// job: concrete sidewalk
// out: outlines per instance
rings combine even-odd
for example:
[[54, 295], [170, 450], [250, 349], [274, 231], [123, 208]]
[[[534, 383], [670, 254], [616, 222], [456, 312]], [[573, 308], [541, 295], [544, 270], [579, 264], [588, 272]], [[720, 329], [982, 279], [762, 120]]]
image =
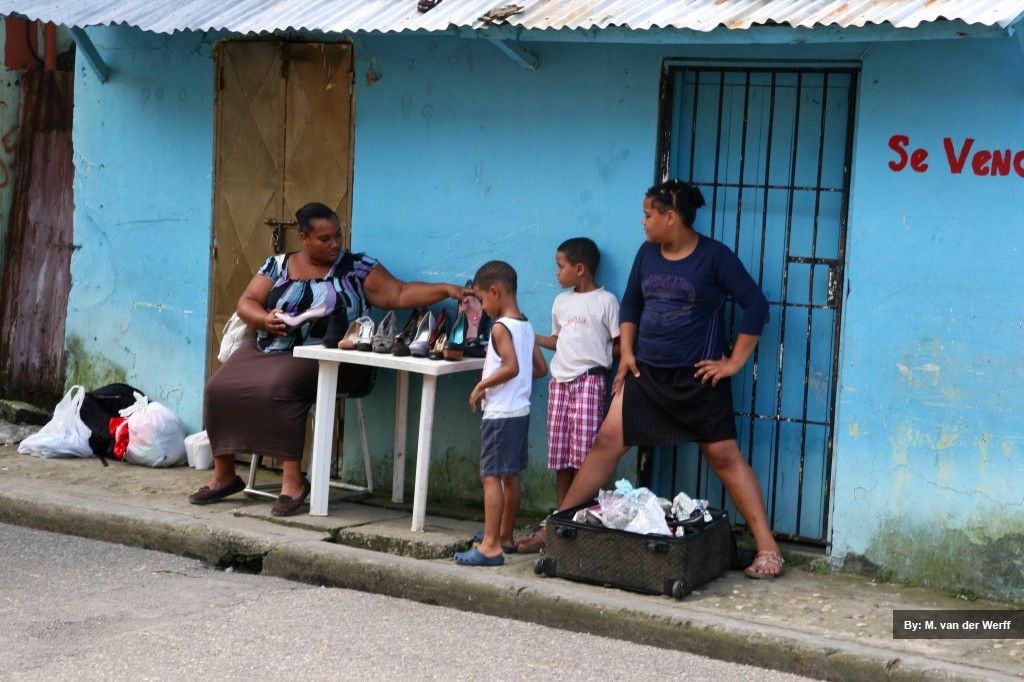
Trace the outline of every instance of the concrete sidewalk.
[[412, 534], [409, 510], [389, 508], [382, 500], [332, 502], [328, 517], [297, 516], [280, 520], [269, 516], [270, 501], [237, 496], [210, 506], [188, 505], [187, 495], [208, 481], [208, 472], [185, 468], [152, 469], [115, 462], [104, 468], [98, 460], [46, 460], [17, 454], [16, 445], [0, 446], [0, 521], [195, 557], [214, 564], [233, 565], [304, 582], [345, 587], [658, 646], [825, 679], [861, 680], [1022, 679], [1024, 640], [893, 640], [892, 612], [896, 609], [1010, 608], [992, 602], [967, 602], [943, 593], [872, 582], [864, 578], [789, 567], [780, 581], [751, 581], [735, 570], [678, 601], [534, 575], [534, 555], [511, 555], [500, 568], [467, 568], [456, 565], [450, 557], [481, 527], [479, 522], [442, 517], [428, 504], [427, 530]]

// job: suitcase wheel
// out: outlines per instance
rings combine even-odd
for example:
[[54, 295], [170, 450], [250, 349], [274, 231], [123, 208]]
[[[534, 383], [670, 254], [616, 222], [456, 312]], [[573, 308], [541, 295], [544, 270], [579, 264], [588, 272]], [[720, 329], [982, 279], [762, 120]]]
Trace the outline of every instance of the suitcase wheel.
[[535, 559], [533, 568], [535, 575], [549, 575], [551, 567], [550, 564], [550, 559], [542, 556]]
[[677, 579], [672, 583], [671, 590], [671, 596], [677, 600], [681, 600], [687, 596], [692, 591], [687, 584], [685, 580]]

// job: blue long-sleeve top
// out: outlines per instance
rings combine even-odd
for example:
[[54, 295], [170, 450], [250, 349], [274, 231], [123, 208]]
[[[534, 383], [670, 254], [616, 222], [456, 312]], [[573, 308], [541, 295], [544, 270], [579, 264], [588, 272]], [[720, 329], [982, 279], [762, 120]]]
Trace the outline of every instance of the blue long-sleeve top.
[[738, 332], [759, 337], [768, 318], [768, 302], [761, 290], [735, 254], [722, 243], [699, 234], [698, 242], [693, 252], [681, 260], [671, 261], [661, 255], [659, 244], [647, 243], [641, 246], [634, 260], [620, 308], [620, 323], [634, 323], [638, 329], [634, 353], [639, 362], [660, 367], [690, 367], [702, 359], [718, 360], [723, 356], [727, 341], [724, 326], [724, 303], [729, 295], [744, 309]]

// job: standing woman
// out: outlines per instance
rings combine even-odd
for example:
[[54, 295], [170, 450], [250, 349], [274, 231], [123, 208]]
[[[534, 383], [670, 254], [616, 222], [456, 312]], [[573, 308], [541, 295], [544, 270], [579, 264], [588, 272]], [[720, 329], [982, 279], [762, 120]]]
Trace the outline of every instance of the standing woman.
[[[590, 501], [611, 476], [621, 456], [633, 445], [667, 445], [696, 441], [705, 459], [719, 477], [754, 536], [759, 552], [746, 573], [751, 579], [775, 578], [782, 573], [784, 563], [770, 529], [758, 479], [737, 446], [730, 378], [741, 370], [755, 348], [768, 315], [768, 301], [734, 253], [723, 244], [692, 229], [697, 209], [705, 204], [700, 189], [674, 179], [648, 189], [643, 206], [643, 223], [647, 239], [636, 255], [620, 308], [620, 365], [612, 386], [613, 398], [608, 415], [561, 506], [567, 508]], [[730, 295], [744, 311], [731, 351], [726, 353], [724, 303]]]
[[[214, 457], [212, 481], [188, 497], [193, 504], [209, 504], [245, 490], [245, 482], [235, 473], [234, 455], [256, 453], [283, 461], [282, 490], [271, 511], [274, 516], [288, 516], [297, 513], [311, 489], [301, 470], [307, 414], [316, 399], [318, 361], [292, 356], [295, 345], [321, 345], [334, 316], [344, 316], [343, 329], [374, 306], [390, 310], [426, 306], [448, 298], [460, 299], [473, 292], [455, 285], [399, 281], [374, 259], [364, 254], [354, 254], [341, 250], [341, 229], [337, 215], [323, 203], [309, 203], [296, 212], [303, 250], [286, 254], [283, 259], [269, 258], [248, 285], [237, 305], [238, 316], [250, 327], [257, 330], [257, 339], [240, 347], [208, 381], [204, 397], [204, 421]], [[339, 383], [344, 386], [346, 368], [343, 364]]]

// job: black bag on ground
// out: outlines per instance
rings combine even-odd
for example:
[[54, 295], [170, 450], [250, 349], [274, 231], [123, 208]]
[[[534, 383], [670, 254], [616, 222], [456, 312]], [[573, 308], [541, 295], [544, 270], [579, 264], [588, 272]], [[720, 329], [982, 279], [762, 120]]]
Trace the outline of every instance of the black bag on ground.
[[722, 575], [733, 565], [736, 555], [736, 547], [726, 511], [718, 509], [709, 509], [713, 520], [695, 532], [679, 537], [650, 534], [646, 535], [574, 521], [573, 516], [577, 510], [594, 505], [596, 501], [554, 514], [547, 519], [547, 540], [542, 554], [535, 562], [534, 569], [536, 573], [653, 594], [662, 594], [681, 599], [694, 589]]
[[114, 440], [109, 431], [109, 423], [111, 418], [120, 416], [118, 411], [135, 404], [136, 400], [134, 393], [141, 391], [129, 385], [121, 383], [113, 383], [85, 393], [80, 413], [82, 420], [90, 430], [89, 444], [94, 454], [101, 459], [106, 467], [105, 457], [112, 456]]

